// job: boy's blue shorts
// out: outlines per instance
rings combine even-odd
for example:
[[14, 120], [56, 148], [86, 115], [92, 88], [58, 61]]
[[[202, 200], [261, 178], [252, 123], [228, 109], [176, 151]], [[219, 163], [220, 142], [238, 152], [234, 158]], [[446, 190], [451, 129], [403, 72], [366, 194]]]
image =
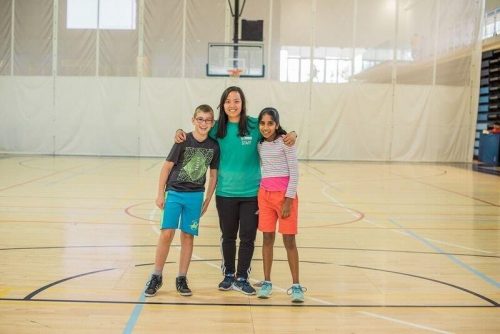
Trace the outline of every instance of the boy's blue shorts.
[[184, 232], [192, 235], [197, 236], [204, 194], [204, 192], [181, 192], [169, 190], [166, 196], [162, 219], [160, 225], [162, 229], [179, 229]]

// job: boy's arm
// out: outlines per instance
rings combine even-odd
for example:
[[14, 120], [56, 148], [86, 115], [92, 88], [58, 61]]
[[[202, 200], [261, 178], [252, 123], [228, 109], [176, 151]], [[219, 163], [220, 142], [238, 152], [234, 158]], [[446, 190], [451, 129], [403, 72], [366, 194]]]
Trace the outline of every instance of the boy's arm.
[[158, 190], [157, 195], [156, 204], [158, 208], [162, 209], [164, 208], [165, 196], [165, 188], [168, 177], [171, 171], [174, 164], [172, 161], [165, 161], [161, 170], [158, 185]]
[[216, 169], [210, 169], [209, 176], [209, 183], [206, 192], [205, 199], [203, 203], [201, 214], [201, 217], [207, 210], [209, 205], [215, 189], [217, 182], [217, 174], [218, 170]]
[[296, 141], [298, 136], [296, 132], [294, 131], [292, 131], [283, 136], [283, 142], [289, 147], [295, 146], [294, 145]]

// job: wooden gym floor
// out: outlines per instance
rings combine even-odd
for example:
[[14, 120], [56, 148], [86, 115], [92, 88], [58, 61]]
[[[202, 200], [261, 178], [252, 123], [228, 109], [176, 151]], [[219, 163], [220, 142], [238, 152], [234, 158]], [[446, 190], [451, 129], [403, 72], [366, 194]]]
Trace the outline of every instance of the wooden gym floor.
[[[308, 288], [306, 302], [300, 306], [292, 306], [286, 293], [291, 281], [281, 238], [277, 238], [273, 271], [274, 294], [267, 301], [236, 292], [219, 292], [216, 287], [221, 278], [218, 223], [214, 204], [202, 220], [188, 276], [193, 297], [179, 297], [174, 287], [179, 252], [177, 235], [165, 269], [163, 286], [155, 298], [145, 298], [142, 293], [153, 267], [160, 211], [154, 205], [157, 181], [163, 158], [133, 158], [0, 155], [0, 333], [310, 333], [500, 333], [500, 327], [500, 180], [498, 176], [474, 172], [470, 164], [457, 164], [301, 161], [299, 189], [300, 204], [298, 241], [302, 284]], [[252, 283], [262, 279], [261, 237], [259, 234], [253, 264]]]

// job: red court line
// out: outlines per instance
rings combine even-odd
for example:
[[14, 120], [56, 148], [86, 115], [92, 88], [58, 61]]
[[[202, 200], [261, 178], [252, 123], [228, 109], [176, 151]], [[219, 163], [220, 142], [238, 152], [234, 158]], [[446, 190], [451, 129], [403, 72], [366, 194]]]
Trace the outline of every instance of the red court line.
[[153, 202], [151, 201], [144, 201], [146, 202], [142, 202], [134, 204], [128, 207], [124, 210], [126, 214], [134, 218], [151, 222], [156, 222], [156, 220], [153, 220], [145, 218], [133, 214], [129, 211], [133, 208], [141, 205], [144, 204]]
[[[356, 217], [352, 220], [341, 222], [322, 225], [305, 226], [301, 226], [301, 228], [310, 228], [327, 227], [331, 227], [341, 225], [350, 224], [359, 221], [363, 219], [365, 215], [363, 213], [353, 209], [347, 208], [348, 209], [352, 211], [353, 212], [357, 213], [357, 217]], [[126, 208], [125, 209], [125, 213], [130, 216], [138, 219], [147, 221], [152, 222], [156, 222], [156, 220], [153, 220], [132, 214], [130, 210], [134, 208], [143, 204], [150, 203], [150, 201], [146, 201], [148, 202], [142, 202], [134, 204]], [[217, 227], [219, 226], [202, 225], [205, 227]], [[345, 207], [334, 205], [335, 206], [346, 209]]]
[[23, 182], [15, 184], [2, 188], [0, 188], [0, 191], [2, 191], [16, 187], [20, 186], [47, 178], [58, 174], [66, 172], [70, 170], [76, 169], [81, 167], [80, 165], [78, 166], [66, 169], [59, 171], [43, 176], [36, 178]]

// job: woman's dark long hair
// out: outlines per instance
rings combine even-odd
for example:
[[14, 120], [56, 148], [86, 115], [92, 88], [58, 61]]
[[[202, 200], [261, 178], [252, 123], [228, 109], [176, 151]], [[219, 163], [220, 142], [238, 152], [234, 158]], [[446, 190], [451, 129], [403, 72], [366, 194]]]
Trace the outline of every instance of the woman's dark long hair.
[[[275, 138], [276, 138], [282, 135], [286, 135], [287, 133], [281, 126], [281, 124], [279, 119], [279, 115], [278, 110], [272, 107], [265, 107], [259, 114], [258, 119], [258, 121], [259, 125], [264, 115], [269, 115], [274, 122], [278, 125], [276, 132]], [[260, 141], [262, 143], [265, 139], [262, 137]]]
[[225, 89], [221, 96], [219, 104], [217, 108], [219, 109], [218, 127], [216, 135], [217, 138], [224, 138], [227, 133], [227, 129], [228, 117], [224, 109], [224, 104], [228, 96], [231, 92], [235, 92], [239, 93], [241, 100], [241, 110], [240, 117], [238, 125], [239, 129], [238, 134], [241, 137], [248, 135], [249, 131], [248, 129], [249, 125], [247, 123], [246, 98], [241, 88], [236, 86], [232, 86]]

